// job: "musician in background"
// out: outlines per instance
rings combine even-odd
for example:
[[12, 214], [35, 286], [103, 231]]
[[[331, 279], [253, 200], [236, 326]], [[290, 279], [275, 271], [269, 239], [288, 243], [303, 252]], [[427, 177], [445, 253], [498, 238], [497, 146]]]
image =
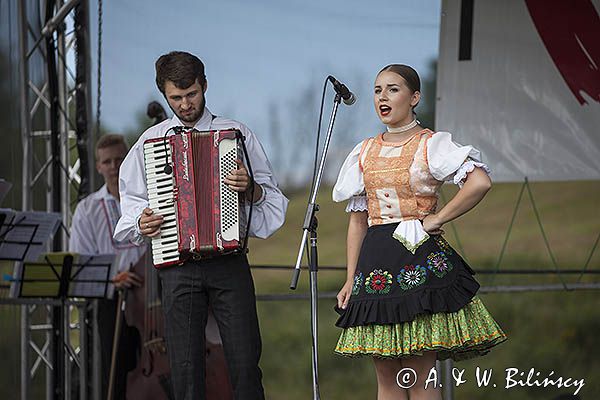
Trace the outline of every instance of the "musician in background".
[[[205, 388], [205, 327], [207, 319], [207, 307], [211, 307], [219, 327], [234, 393], [236, 399], [251, 400], [264, 399], [261, 370], [258, 366], [261, 353], [261, 341], [256, 310], [254, 286], [246, 256], [242, 254], [230, 254], [197, 261], [192, 259], [179, 266], [159, 270], [163, 291], [162, 301], [165, 317], [168, 354], [170, 358], [174, 393], [177, 400], [203, 399]], [[234, 190], [243, 194], [249, 202], [253, 202], [252, 221], [248, 231], [252, 237], [267, 238], [283, 225], [288, 201], [278, 188], [270, 164], [260, 143], [254, 134], [243, 123], [211, 114], [205, 103], [205, 94], [208, 86], [202, 61], [192, 54], [181, 52], [172, 52], [160, 57], [156, 62], [156, 83], [175, 115], [145, 131], [123, 161], [120, 173], [120, 187], [122, 214], [114, 235], [119, 240], [130, 239], [138, 243], [159, 234], [162, 217], [149, 208], [145, 177], [143, 145], [146, 140], [172, 134], [171, 128], [179, 126], [192, 127], [200, 131], [236, 128], [244, 135], [254, 177], [252, 182], [243, 161], [238, 160], [238, 169], [232, 171], [225, 181]]]
[[[113, 239], [113, 233], [120, 215], [118, 180], [119, 168], [127, 152], [127, 146], [122, 135], [108, 134], [101, 137], [97, 142], [95, 152], [97, 172], [104, 178], [104, 185], [98, 190], [80, 201], [76, 208], [72, 222], [69, 245], [69, 251], [88, 255], [103, 254], [117, 254], [118, 273], [113, 282], [116, 288], [128, 288], [134, 286], [139, 286], [143, 283], [138, 275], [128, 270], [131, 264], [135, 264], [143, 255], [148, 246], [138, 246], [128, 241], [120, 242]], [[106, 399], [111, 361], [112, 346], [117, 312], [117, 299], [104, 299], [99, 301], [97, 323], [100, 335], [102, 387], [102, 398]], [[115, 400], [125, 399], [127, 372], [136, 366], [136, 352], [139, 345], [139, 338], [136, 331], [123, 323], [117, 357], [115, 380]]]

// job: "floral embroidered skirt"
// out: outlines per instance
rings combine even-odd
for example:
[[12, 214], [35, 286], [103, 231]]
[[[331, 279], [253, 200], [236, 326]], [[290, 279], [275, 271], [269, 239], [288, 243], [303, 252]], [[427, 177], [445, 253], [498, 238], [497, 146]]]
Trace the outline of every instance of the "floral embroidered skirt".
[[506, 340], [506, 336], [477, 296], [479, 285], [473, 277], [474, 272], [440, 235], [431, 237], [412, 254], [398, 241], [391, 236], [397, 224], [388, 224], [369, 227], [361, 249], [351, 297], [345, 310], [336, 309], [341, 315], [336, 324], [343, 329], [335, 351], [346, 356], [372, 355], [382, 357], [402, 357], [421, 354], [426, 351], [436, 351], [439, 359], [451, 358], [461, 360], [485, 354], [492, 347]]

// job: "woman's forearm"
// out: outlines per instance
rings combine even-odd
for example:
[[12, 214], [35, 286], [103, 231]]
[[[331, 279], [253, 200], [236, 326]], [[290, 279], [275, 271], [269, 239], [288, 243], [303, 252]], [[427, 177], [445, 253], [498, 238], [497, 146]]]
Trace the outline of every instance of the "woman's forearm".
[[461, 216], [476, 206], [485, 196], [491, 188], [491, 181], [486, 173], [479, 168], [475, 168], [472, 172], [469, 173], [463, 186], [453, 198], [440, 211], [436, 213], [436, 217], [440, 225], [447, 223]]
[[360, 249], [368, 228], [368, 221], [367, 223], [368, 216], [367, 212], [351, 212], [347, 235], [347, 281], [353, 280], [360, 251]]

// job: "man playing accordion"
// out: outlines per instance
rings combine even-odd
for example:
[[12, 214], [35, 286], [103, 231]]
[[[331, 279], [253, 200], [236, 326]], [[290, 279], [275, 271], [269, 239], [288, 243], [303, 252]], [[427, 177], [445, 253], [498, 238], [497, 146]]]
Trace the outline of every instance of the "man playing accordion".
[[[170, 361], [175, 399], [204, 399], [205, 361], [205, 330], [209, 304], [218, 323], [235, 398], [244, 400], [263, 399], [262, 373], [258, 365], [261, 353], [261, 342], [255, 302], [254, 286], [246, 255], [241, 252], [230, 254], [217, 254], [210, 257], [192, 257], [175, 266], [158, 269], [162, 285], [162, 301], [165, 317], [167, 344]], [[121, 166], [119, 177], [122, 215], [116, 227], [114, 237], [118, 240], [128, 239], [141, 244], [147, 238], [155, 238], [160, 235], [163, 216], [149, 207], [144, 158], [144, 143], [150, 139], [164, 138], [173, 134], [174, 128], [183, 126], [202, 131], [237, 129], [242, 134], [254, 179], [249, 177], [248, 166], [240, 159], [236, 160], [237, 166], [224, 179], [225, 184], [244, 198], [246, 213], [252, 203], [252, 215], [248, 233], [253, 237], [267, 238], [283, 225], [288, 201], [279, 189], [264, 151], [256, 136], [242, 123], [212, 114], [204, 103], [207, 84], [202, 61], [193, 55], [185, 52], [172, 52], [160, 57], [156, 62], [156, 83], [175, 115], [145, 131], [129, 152]]]

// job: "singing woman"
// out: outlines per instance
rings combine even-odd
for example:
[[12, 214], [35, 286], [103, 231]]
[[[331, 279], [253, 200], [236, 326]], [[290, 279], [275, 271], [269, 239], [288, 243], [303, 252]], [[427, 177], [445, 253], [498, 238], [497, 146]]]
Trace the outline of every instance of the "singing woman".
[[[374, 361], [378, 386], [378, 399], [441, 399], [440, 386], [425, 388], [425, 381], [438, 358], [459, 360], [484, 355], [492, 347], [505, 340], [506, 336], [477, 295], [479, 284], [473, 277], [474, 272], [442, 236], [444, 225], [469, 211], [482, 200], [491, 187], [488, 168], [481, 160], [480, 152], [473, 147], [457, 145], [449, 132], [433, 132], [419, 125], [414, 110], [420, 100], [420, 80], [416, 70], [406, 65], [393, 64], [385, 67], [377, 75], [374, 87], [374, 105], [378, 117], [387, 127], [386, 131], [359, 143], [346, 158], [333, 191], [334, 202], [348, 201], [347, 210], [350, 215], [347, 237], [347, 278], [337, 297], [340, 316], [336, 324], [342, 331], [335, 352], [348, 356], [371, 356]], [[452, 181], [461, 187], [458, 193], [441, 209], [437, 209], [438, 193], [444, 181]], [[413, 368], [418, 378], [417, 384], [405, 390], [397, 383], [397, 373], [404, 368]]]

